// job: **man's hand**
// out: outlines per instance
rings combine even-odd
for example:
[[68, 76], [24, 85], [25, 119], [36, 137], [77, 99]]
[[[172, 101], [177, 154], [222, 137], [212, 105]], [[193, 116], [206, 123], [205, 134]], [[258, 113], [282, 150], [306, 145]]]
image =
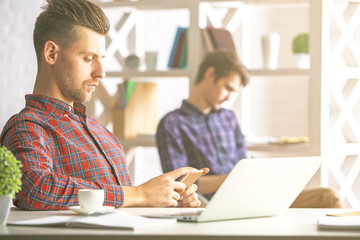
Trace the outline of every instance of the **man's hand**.
[[[177, 178], [185, 174], [196, 172], [200, 171], [191, 167], [183, 167], [161, 175], [152, 179], [137, 187], [123, 187], [124, 193], [124, 203], [123, 207], [132, 206], [162, 207], [174, 207], [178, 206], [179, 202], [184, 206], [199, 206], [199, 202], [197, 196], [195, 192], [197, 188], [195, 185], [189, 188], [185, 191], [185, 184], [180, 182], [176, 181]], [[207, 167], [204, 171], [205, 175], [208, 171]]]
[[[187, 189], [181, 194], [180, 201], [178, 201], [178, 206], [176, 207], [182, 207], [186, 208], [199, 207], [201, 203], [198, 199], [198, 196], [196, 192], [198, 188], [197, 185], [193, 184], [192, 186]], [[202, 176], [208, 173], [210, 169], [206, 168], [202, 168], [204, 169], [200, 169], [200, 171], [204, 171], [203, 172]]]

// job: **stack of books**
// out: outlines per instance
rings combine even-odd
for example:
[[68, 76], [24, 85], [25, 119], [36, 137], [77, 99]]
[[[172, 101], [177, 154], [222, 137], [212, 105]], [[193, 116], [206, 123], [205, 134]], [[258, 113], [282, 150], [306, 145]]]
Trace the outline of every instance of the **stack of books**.
[[187, 68], [187, 28], [182, 27], [178, 27], [175, 36], [174, 40], [169, 59], [168, 63], [168, 67], [171, 68]]

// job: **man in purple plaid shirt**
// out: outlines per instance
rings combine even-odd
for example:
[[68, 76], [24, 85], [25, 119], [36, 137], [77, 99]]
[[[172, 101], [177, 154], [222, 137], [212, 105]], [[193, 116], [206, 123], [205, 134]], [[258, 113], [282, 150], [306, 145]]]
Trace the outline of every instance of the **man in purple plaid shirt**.
[[[246, 68], [240, 63], [234, 51], [217, 50], [206, 55], [201, 64], [193, 87], [187, 100], [183, 101], [182, 106], [178, 109], [169, 113], [160, 121], [157, 132], [157, 144], [162, 165], [163, 172], [186, 166], [191, 166], [197, 168], [207, 167], [211, 170], [208, 175], [201, 177], [198, 181], [198, 192], [210, 198], [219, 187], [237, 162], [242, 159], [246, 158], [246, 148], [243, 135], [234, 113], [220, 106], [223, 102], [229, 99], [230, 95], [248, 84], [249, 78]], [[336, 192], [328, 188], [305, 189], [294, 202], [292, 207], [341, 207], [342, 205]]]
[[236, 54], [232, 51], [225, 51], [219, 50], [208, 54], [200, 66], [195, 85], [190, 94], [189, 99], [183, 101], [181, 108], [167, 114], [161, 121], [158, 127], [157, 136], [157, 143], [163, 169], [164, 172], [183, 166], [207, 166], [210, 170], [209, 174], [200, 178], [198, 182], [199, 192], [205, 195], [214, 193], [237, 162], [246, 157], [246, 148], [243, 135], [234, 113], [228, 109], [221, 108], [221, 103], [229, 99], [231, 93], [239, 91], [242, 86], [246, 86], [249, 80], [248, 74], [246, 69], [238, 60]]

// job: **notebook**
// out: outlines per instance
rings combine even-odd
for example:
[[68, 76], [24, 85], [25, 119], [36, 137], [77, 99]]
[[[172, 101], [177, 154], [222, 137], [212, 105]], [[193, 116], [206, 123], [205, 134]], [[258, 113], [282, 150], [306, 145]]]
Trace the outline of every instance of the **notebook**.
[[347, 216], [340, 216], [342, 217], [336, 216], [323, 216], [319, 217], [317, 222], [318, 226], [319, 229], [340, 230], [360, 230], [360, 216], [353, 215], [349, 215]]
[[223, 220], [260, 217], [279, 215], [287, 210], [311, 178], [319, 168], [322, 161], [322, 157], [292, 157], [288, 158], [272, 158], [250, 159], [243, 159], [237, 163], [213, 197], [207, 206], [203, 209], [186, 209], [182, 212], [178, 212], [174, 214], [157, 214], [145, 215], [149, 217], [175, 218], [181, 221], [201, 222]]
[[106, 212], [84, 216], [62, 215], [60, 214], [46, 217], [27, 220], [17, 221], [8, 221], [8, 225], [27, 226], [37, 226], [44, 227], [42, 226], [59, 227], [89, 228], [116, 229], [133, 230], [158, 226], [166, 224], [176, 223], [176, 219], [151, 219], [139, 216], [133, 216], [127, 213], [120, 210], [116, 210], [111, 212]]

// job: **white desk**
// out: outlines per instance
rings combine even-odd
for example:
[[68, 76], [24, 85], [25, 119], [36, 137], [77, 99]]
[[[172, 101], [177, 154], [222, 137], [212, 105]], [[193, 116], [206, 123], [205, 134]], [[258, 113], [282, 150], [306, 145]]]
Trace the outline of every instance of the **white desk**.
[[[0, 226], [0, 239], [5, 240], [9, 239], [13, 240], [18, 239], [55, 240], [59, 239], [64, 240], [79, 240], [83, 239], [90, 240], [127, 239], [131, 240], [136, 239], [167, 239], [207, 239], [205, 240], [219, 239], [223, 240], [228, 239], [298, 239], [360, 239], [360, 231], [330, 231], [318, 230], [316, 223], [318, 217], [330, 212], [340, 210], [322, 209], [289, 209], [286, 213], [280, 216], [272, 217], [237, 220], [202, 223], [184, 223], [180, 222], [151, 228], [147, 228], [133, 231], [93, 229], [41, 227]], [[39, 218], [54, 215], [70, 215], [75, 214], [70, 211], [25, 211], [12, 209], [8, 220], [21, 220]], [[149, 208], [127, 208], [120, 211], [126, 211], [132, 214], [137, 214], [164, 211], [177, 211], [177, 209]]]

